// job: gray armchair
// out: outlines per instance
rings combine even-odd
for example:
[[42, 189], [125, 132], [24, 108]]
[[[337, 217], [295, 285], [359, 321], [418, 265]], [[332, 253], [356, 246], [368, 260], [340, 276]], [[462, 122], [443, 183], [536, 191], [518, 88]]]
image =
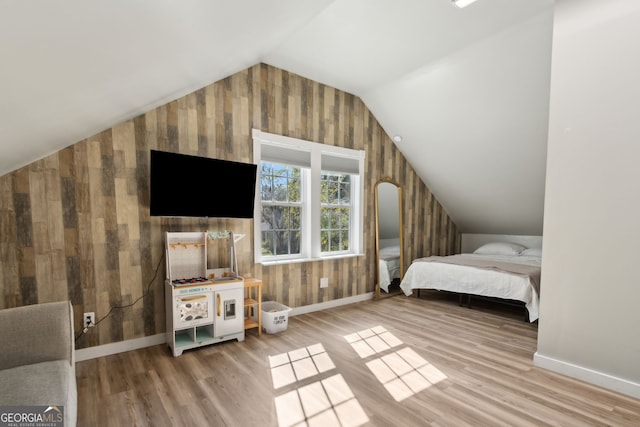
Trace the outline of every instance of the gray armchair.
[[73, 311], [69, 301], [39, 304], [0, 310], [0, 406], [28, 406], [63, 407], [65, 426], [75, 426], [77, 417], [77, 390], [75, 372]]

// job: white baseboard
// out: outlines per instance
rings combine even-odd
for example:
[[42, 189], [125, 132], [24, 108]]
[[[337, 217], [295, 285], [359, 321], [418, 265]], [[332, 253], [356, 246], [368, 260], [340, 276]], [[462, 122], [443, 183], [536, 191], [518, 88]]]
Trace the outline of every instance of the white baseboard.
[[166, 343], [166, 334], [164, 333], [154, 335], [117, 342], [96, 346], [75, 350], [75, 358], [76, 362], [87, 360], [110, 355], [129, 351], [161, 344]]
[[640, 398], [640, 384], [636, 383], [617, 377], [577, 365], [542, 355], [537, 352], [534, 355], [534, 365], [555, 372], [595, 385], [636, 398]]
[[354, 296], [342, 298], [314, 304], [298, 307], [292, 308], [292, 310], [289, 314], [289, 316], [294, 316], [313, 312], [341, 306], [359, 302], [367, 301], [373, 299], [373, 292], [368, 292], [370, 293], [361, 294]]
[[[97, 358], [138, 349], [166, 343], [166, 333], [123, 341], [102, 345], [76, 350], [75, 355], [76, 362]], [[373, 298], [373, 292], [363, 294], [300, 307], [293, 308], [289, 315], [293, 316], [345, 305], [370, 300]]]

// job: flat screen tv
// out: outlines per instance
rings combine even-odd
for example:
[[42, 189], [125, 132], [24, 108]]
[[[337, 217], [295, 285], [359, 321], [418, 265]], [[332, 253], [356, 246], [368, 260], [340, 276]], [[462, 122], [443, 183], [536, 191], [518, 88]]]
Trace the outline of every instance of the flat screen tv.
[[193, 217], [244, 218], [253, 218], [256, 182], [257, 166], [252, 164], [159, 151], [150, 150], [150, 216]]

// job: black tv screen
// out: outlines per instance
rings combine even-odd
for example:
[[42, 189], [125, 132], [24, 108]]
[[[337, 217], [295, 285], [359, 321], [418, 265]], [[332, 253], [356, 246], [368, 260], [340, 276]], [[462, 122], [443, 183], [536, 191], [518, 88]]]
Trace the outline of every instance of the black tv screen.
[[252, 164], [151, 150], [150, 155], [150, 216], [192, 217], [247, 218], [253, 218], [256, 182], [257, 166]]

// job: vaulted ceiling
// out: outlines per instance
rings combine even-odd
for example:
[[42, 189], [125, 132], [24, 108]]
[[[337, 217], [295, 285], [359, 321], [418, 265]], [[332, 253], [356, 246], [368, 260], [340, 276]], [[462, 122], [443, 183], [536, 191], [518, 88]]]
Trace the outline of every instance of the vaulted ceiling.
[[480, 0], [465, 9], [458, 9], [448, 0], [161, 0], [149, 1], [113, 0], [96, 3], [83, 0], [2, 0], [0, 8], [0, 176], [121, 122], [261, 61], [360, 96], [389, 135], [402, 137], [397, 145], [462, 230], [467, 233], [542, 234], [553, 10], [553, 0]]

